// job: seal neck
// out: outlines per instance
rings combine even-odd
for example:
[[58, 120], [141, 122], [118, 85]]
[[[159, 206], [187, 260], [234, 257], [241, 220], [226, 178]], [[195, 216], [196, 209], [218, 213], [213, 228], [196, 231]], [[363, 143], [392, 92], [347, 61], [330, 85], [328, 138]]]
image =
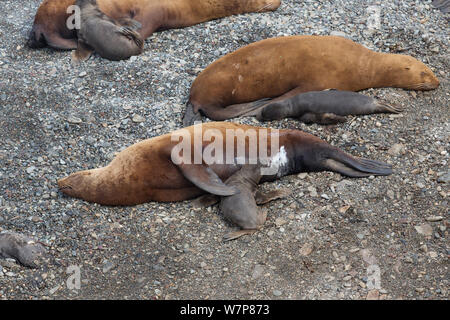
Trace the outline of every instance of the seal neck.
[[403, 69], [402, 55], [396, 54], [380, 53], [376, 53], [374, 58], [370, 61], [370, 68], [371, 72], [368, 72], [371, 76], [372, 87], [378, 88], [383, 87], [404, 87], [405, 85], [399, 78], [399, 74], [403, 73], [402, 67]]

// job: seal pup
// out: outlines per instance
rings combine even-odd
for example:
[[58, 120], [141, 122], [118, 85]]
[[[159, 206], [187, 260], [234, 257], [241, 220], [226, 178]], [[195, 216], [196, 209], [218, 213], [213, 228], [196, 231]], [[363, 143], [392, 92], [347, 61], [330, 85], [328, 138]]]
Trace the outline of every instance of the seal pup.
[[[263, 218], [256, 219], [257, 225], [251, 225], [243, 222], [252, 219], [255, 214], [252, 197], [257, 184], [276, 180], [284, 176], [301, 172], [309, 172], [329, 170], [351, 177], [365, 177], [373, 175], [388, 175], [393, 172], [390, 165], [377, 161], [354, 157], [310, 134], [297, 130], [281, 130], [243, 125], [226, 122], [212, 122], [193, 126], [139, 142], [123, 150], [105, 167], [76, 172], [57, 181], [61, 191], [70, 196], [105, 205], [133, 205], [153, 201], [167, 202], [188, 200], [207, 194], [222, 197], [236, 197], [240, 201], [224, 200], [222, 207], [227, 216], [245, 230], [256, 230]], [[228, 202], [249, 203], [246, 207], [250, 217], [241, 222], [234, 218], [236, 210], [229, 206]], [[196, 155], [204, 155], [211, 151], [211, 147], [215, 147], [216, 161], [209, 162], [201, 157], [199, 162], [195, 162]], [[180, 138], [189, 146], [182, 151], [186, 158], [181, 161], [174, 161], [174, 154], [179, 154]], [[263, 202], [281, 195], [276, 192], [268, 195], [256, 197]], [[204, 133], [197, 145], [194, 139], [189, 140], [184, 137], [195, 137], [199, 131]], [[265, 150], [270, 163], [264, 163], [261, 154]], [[278, 147], [272, 149], [273, 138], [278, 140]], [[207, 132], [214, 133], [214, 139], [206, 138]], [[227, 137], [226, 144], [220, 143], [220, 137]], [[258, 175], [254, 175], [254, 166], [260, 169]], [[227, 134], [236, 133], [229, 141]], [[257, 147], [258, 153], [252, 154], [253, 147]], [[263, 172], [268, 167], [276, 169]], [[238, 181], [249, 181], [248, 185]], [[232, 162], [227, 161], [231, 156]]]
[[45, 252], [45, 248], [38, 242], [29, 237], [13, 232], [6, 232], [0, 233], [0, 257], [7, 258], [11, 258], [17, 260], [21, 264], [27, 267], [36, 268], [40, 263], [40, 258], [44, 256]]
[[[403, 111], [404, 107], [391, 105], [378, 101], [374, 98], [350, 91], [342, 91], [331, 89], [322, 91], [313, 91], [299, 94], [289, 97], [283, 97], [272, 99], [262, 99], [251, 103], [234, 105], [223, 109], [215, 113], [216, 118], [218, 115], [222, 120], [229, 119], [240, 116], [255, 116], [259, 121], [279, 120], [291, 117], [308, 124], [312, 123], [325, 124], [333, 124], [347, 121], [345, 116], [352, 115], [365, 115], [379, 113], [399, 113]], [[186, 112], [185, 119], [187, 122], [200, 119], [200, 115], [193, 114], [190, 107]]]
[[199, 112], [214, 120], [223, 120], [252, 113], [255, 106], [254, 102], [263, 99], [277, 99], [282, 100], [309, 91], [320, 91], [332, 88], [344, 91], [358, 91], [369, 88], [388, 87], [395, 87], [416, 90], [430, 90], [438, 87], [439, 82], [433, 73], [425, 64], [410, 56], [398, 54], [391, 54], [376, 52], [345, 38], [336, 36], [288, 36], [263, 40], [253, 43], [228, 54], [214, 62], [198, 75], [192, 85], [183, 124], [186, 126], [201, 118]]
[[[133, 19], [139, 22], [142, 26], [138, 31], [142, 39], [147, 39], [154, 31], [176, 28], [182, 28], [211, 20], [233, 15], [254, 12], [264, 12], [276, 10], [281, 5], [281, 0], [98, 0], [99, 10], [122, 25], [122, 19]], [[66, 22], [73, 20], [73, 13], [68, 8], [75, 4], [76, 0], [44, 0], [37, 11], [27, 43], [32, 48], [41, 48], [47, 46], [57, 49], [72, 50], [77, 48], [77, 35], [75, 29], [69, 29]]]
[[371, 97], [349, 91], [325, 90], [327, 91], [314, 91], [303, 93], [290, 97], [266, 102], [251, 112], [246, 115], [255, 115], [259, 121], [278, 120], [286, 118], [295, 118], [305, 123], [334, 124], [340, 122], [346, 122], [346, 115], [365, 115], [377, 113], [399, 113], [403, 111], [403, 107], [397, 106], [392, 106], [381, 102]]
[[81, 8], [81, 21], [80, 28], [77, 33], [78, 37], [78, 45], [76, 50], [72, 52], [72, 61], [77, 62], [87, 60], [94, 51], [104, 58], [115, 61], [127, 59], [134, 55], [139, 55], [143, 50], [144, 41], [136, 30], [140, 28], [141, 24], [135, 20], [129, 18], [121, 20], [121, 24], [100, 11], [97, 4], [97, 0], [77, 0], [76, 4]]

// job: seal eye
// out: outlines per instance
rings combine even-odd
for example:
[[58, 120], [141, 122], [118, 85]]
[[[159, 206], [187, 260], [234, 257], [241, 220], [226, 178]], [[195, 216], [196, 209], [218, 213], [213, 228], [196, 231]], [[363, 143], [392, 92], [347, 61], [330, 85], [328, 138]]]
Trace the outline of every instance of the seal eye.
[[405, 67], [406, 70], [410, 70], [412, 68], [408, 67]]

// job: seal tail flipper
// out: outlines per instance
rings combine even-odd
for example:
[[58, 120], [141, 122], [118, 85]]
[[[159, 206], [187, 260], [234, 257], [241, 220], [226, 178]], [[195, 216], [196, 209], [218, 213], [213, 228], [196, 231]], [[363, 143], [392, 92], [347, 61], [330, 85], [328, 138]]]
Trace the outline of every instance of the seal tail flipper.
[[202, 121], [202, 117], [199, 111], [196, 112], [195, 113], [193, 104], [189, 101], [188, 102], [186, 106], [186, 110], [183, 119], [183, 126], [186, 127], [193, 125], [196, 121]]
[[366, 177], [372, 175], [388, 175], [392, 174], [392, 166], [388, 164], [379, 161], [353, 157], [337, 149], [336, 149], [323, 163], [326, 168], [333, 171], [338, 172], [347, 176], [352, 177]]
[[239, 193], [238, 189], [232, 186], [227, 186], [213, 170], [208, 166], [204, 164], [179, 164], [178, 167], [182, 173], [184, 177], [196, 186], [201, 189], [212, 194], [222, 196], [230, 196]]

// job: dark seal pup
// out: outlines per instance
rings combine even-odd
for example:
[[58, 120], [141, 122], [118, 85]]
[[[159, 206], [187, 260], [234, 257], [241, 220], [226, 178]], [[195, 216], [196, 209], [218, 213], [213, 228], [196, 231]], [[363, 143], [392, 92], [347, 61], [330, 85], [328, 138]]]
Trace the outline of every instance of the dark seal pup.
[[0, 234], [0, 257], [16, 259], [19, 263], [27, 267], [34, 268], [39, 266], [46, 252], [44, 246], [40, 243], [26, 236], [13, 232], [4, 232]]
[[[390, 165], [376, 161], [350, 156], [339, 149], [314, 136], [298, 130], [277, 130], [225, 122], [213, 122], [197, 125], [175, 131], [171, 133], [139, 142], [119, 153], [110, 164], [105, 167], [77, 172], [57, 181], [61, 191], [70, 196], [105, 205], [133, 205], [153, 201], [179, 201], [191, 199], [206, 194], [210, 194], [223, 197], [237, 197], [237, 201], [231, 200], [232, 203], [241, 204], [245, 210], [240, 212], [243, 220], [233, 218], [240, 209], [235, 209], [227, 204], [230, 200], [225, 200], [223, 204], [225, 216], [238, 224], [241, 228], [254, 230], [259, 228], [264, 221], [251, 203], [255, 200], [253, 195], [257, 185], [262, 182], [273, 181], [287, 175], [305, 172], [331, 170], [350, 177], [366, 177], [372, 175], [388, 175], [393, 172]], [[173, 162], [173, 151], [179, 144], [178, 136], [195, 136], [198, 130], [215, 132], [225, 138], [229, 132], [255, 133], [255, 141], [246, 135], [242, 141], [235, 137], [231, 146], [227, 143], [219, 145], [222, 155], [233, 159], [232, 164], [223, 160], [208, 164], [204, 160], [197, 164], [193, 161], [182, 161], [177, 164]], [[201, 137], [199, 150], [193, 141], [189, 142], [189, 150], [194, 150], [188, 159], [194, 159], [196, 153], [204, 154], [215, 142]], [[270, 158], [270, 165], [277, 164], [276, 171], [262, 174], [262, 170], [256, 170], [255, 165], [260, 169], [263, 164], [260, 151], [265, 151]], [[258, 147], [257, 159], [252, 158], [251, 148]], [[272, 139], [278, 139], [278, 149], [272, 150]], [[244, 158], [244, 163], [234, 162], [240, 157]], [[250, 159], [258, 160], [251, 164]], [[246, 152], [239, 153], [240, 148]], [[266, 136], [268, 140], [260, 140]]]
[[209, 118], [215, 120], [223, 120], [242, 115], [254, 108], [253, 102], [263, 99], [272, 98], [285, 99], [304, 92], [334, 89], [345, 91], [358, 91], [369, 88], [388, 87], [395, 87], [416, 90], [430, 90], [438, 87], [439, 81], [427, 66], [411, 56], [376, 52], [343, 37], [329, 36], [289, 36], [263, 40], [246, 46], [226, 55], [214, 62], [198, 75], [191, 88], [184, 123], [185, 127], [200, 118], [199, 111]]
[[132, 19], [122, 19], [120, 23], [110, 18], [105, 14], [101, 12], [97, 5], [97, 0], [77, 0], [76, 4], [81, 8], [81, 19], [80, 30], [77, 31], [78, 39], [78, 45], [76, 50], [72, 55], [73, 62], [83, 61], [89, 58], [93, 51], [97, 52], [101, 57], [115, 61], [127, 59], [134, 55], [139, 55], [143, 50], [144, 41], [136, 30], [141, 27], [140, 23]]
[[259, 121], [278, 120], [286, 118], [295, 118], [305, 123], [333, 124], [340, 122], [346, 122], [346, 115], [365, 115], [377, 113], [398, 113], [404, 110], [402, 107], [389, 105], [378, 101], [374, 98], [357, 93], [349, 91], [325, 90], [327, 91], [315, 91], [299, 94], [291, 97], [260, 103], [263, 104], [245, 115], [255, 115]]

